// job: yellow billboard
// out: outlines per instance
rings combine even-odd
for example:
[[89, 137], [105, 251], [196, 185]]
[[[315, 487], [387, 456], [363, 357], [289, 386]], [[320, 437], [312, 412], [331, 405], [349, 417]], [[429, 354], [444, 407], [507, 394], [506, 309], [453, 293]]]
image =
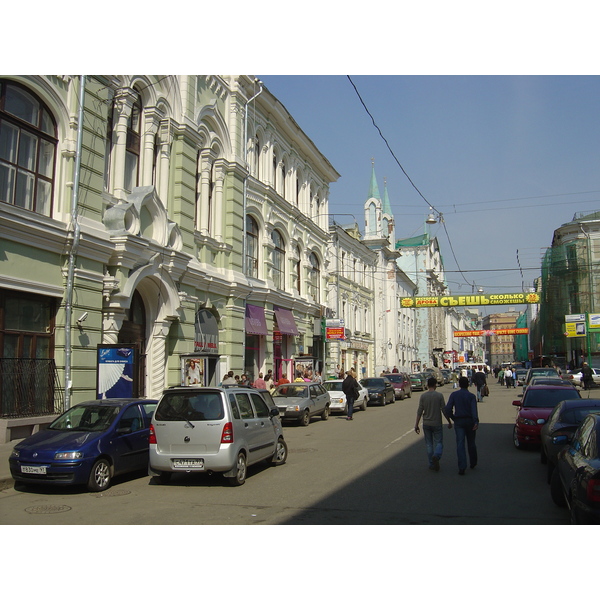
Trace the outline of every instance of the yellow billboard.
[[540, 302], [540, 295], [537, 293], [529, 292], [527, 293], [487, 294], [467, 295], [432, 296], [422, 297], [407, 297], [401, 298], [401, 306], [404, 308], [417, 308], [452, 307], [498, 305], [519, 304], [536, 304]]

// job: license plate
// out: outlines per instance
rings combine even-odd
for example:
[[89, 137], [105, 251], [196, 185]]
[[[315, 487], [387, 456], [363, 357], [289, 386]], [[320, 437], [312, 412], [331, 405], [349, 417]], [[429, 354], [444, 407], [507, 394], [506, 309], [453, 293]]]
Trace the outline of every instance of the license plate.
[[45, 466], [28, 466], [22, 465], [21, 468], [21, 473], [36, 474], [45, 475], [47, 467]]
[[197, 468], [204, 469], [204, 459], [198, 458], [191, 458], [189, 459], [173, 459], [172, 463], [174, 468]]

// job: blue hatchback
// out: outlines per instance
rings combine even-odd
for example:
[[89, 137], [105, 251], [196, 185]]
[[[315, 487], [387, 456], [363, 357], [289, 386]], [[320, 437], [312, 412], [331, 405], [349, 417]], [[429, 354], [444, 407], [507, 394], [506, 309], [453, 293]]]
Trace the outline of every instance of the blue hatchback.
[[16, 444], [9, 459], [11, 474], [16, 481], [34, 484], [86, 485], [89, 491], [102, 491], [108, 488], [114, 476], [126, 472], [147, 469], [149, 449], [148, 437], [150, 421], [157, 404], [157, 400], [141, 399], [107, 399], [82, 402], [72, 407], [56, 419], [45, 429]]

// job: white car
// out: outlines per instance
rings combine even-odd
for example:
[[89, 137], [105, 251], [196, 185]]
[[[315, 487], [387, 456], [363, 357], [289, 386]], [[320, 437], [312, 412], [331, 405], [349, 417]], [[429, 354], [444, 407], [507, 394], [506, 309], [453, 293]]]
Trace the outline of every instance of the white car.
[[[569, 381], [574, 385], [582, 387], [583, 386], [582, 377], [582, 368], [578, 368], [572, 371], [567, 371], [567, 373], [562, 375], [562, 378]], [[592, 368], [593, 376], [593, 383], [596, 385], [600, 385], [600, 369], [596, 368]]]
[[[347, 414], [348, 410], [346, 397], [342, 390], [343, 379], [324, 380], [323, 385], [329, 393], [331, 399], [330, 412], [340, 412], [343, 414]], [[359, 383], [357, 381], [359, 389], [359, 397], [354, 403], [354, 410], [358, 408], [362, 411], [366, 410], [368, 402], [368, 390]]]

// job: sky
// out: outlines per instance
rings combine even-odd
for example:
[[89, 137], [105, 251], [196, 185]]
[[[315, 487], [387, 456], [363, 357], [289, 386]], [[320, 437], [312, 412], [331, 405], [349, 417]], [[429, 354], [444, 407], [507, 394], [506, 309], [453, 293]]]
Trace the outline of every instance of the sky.
[[[330, 188], [329, 213], [352, 213], [364, 232], [364, 204], [368, 196], [373, 161], [381, 195], [385, 179], [396, 226], [396, 238], [409, 237], [423, 232], [430, 205], [443, 216], [443, 223], [430, 226], [430, 233], [439, 240], [450, 292], [464, 295], [482, 287], [485, 293], [519, 292], [530, 287], [540, 274], [541, 259], [546, 248], [551, 245], [554, 230], [573, 219], [575, 213], [600, 210], [600, 119], [599, 114], [600, 76], [506, 75], [410, 75], [356, 76], [258, 75], [341, 176]], [[335, 219], [341, 223], [351, 222], [353, 218], [341, 215]], [[387, 143], [376, 128], [365, 107], [369, 111]]]

